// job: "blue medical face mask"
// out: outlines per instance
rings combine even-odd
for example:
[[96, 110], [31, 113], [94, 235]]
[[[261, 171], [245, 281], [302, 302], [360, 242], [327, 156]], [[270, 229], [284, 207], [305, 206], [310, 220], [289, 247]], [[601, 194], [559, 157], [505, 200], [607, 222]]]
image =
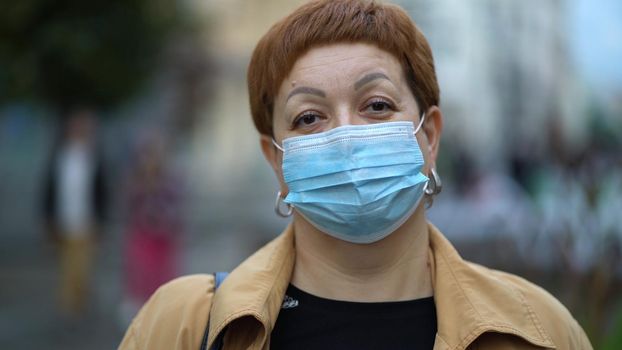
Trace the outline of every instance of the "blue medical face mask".
[[290, 191], [283, 201], [293, 206], [295, 210], [319, 230], [339, 239], [354, 243], [373, 243], [387, 236], [398, 228], [411, 216], [423, 196], [425, 185], [428, 179], [421, 171], [424, 165], [424, 159], [414, 134], [423, 126], [424, 114], [415, 131], [413, 122], [389, 122], [366, 125], [349, 125], [335, 128], [326, 132], [284, 139], [282, 148], [274, 141], [275, 146], [284, 152], [282, 166], [284, 179]]

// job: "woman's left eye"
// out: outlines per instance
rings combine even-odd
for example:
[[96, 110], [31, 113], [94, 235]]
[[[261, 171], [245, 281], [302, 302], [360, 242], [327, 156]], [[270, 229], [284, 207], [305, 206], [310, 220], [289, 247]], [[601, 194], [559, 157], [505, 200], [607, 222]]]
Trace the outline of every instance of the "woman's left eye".
[[378, 100], [373, 100], [368, 103], [365, 107], [364, 110], [368, 112], [375, 113], [381, 113], [393, 110], [393, 105], [388, 102], [384, 100], [380, 99], [376, 99]]

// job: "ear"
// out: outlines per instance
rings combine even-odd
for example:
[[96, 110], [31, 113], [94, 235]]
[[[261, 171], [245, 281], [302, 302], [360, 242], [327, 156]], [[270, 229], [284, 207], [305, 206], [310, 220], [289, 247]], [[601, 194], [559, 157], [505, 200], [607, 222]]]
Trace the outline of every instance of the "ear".
[[272, 137], [267, 135], [260, 135], [260, 145], [264, 156], [272, 168], [276, 175], [279, 182], [280, 189], [282, 198], [288, 194], [288, 188], [285, 183], [282, 173], [282, 152], [276, 148], [272, 142]]
[[426, 112], [426, 119], [422, 127], [427, 139], [428, 143], [428, 151], [430, 163], [431, 167], [435, 167], [437, 157], [439, 149], [440, 141], [440, 137], [442, 132], [443, 126], [443, 117], [442, 112], [438, 106], [431, 106]]

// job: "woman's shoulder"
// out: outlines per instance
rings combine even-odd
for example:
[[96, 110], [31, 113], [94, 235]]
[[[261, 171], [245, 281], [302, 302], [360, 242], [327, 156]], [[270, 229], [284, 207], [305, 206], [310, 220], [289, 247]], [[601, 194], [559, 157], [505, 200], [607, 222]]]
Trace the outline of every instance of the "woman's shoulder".
[[206, 328], [214, 290], [214, 276], [210, 274], [197, 274], [177, 278], [161, 286], [150, 298], [141, 309], [126, 332], [119, 349], [168, 349], [193, 347], [198, 348], [200, 344]]
[[535, 284], [520, 276], [506, 272], [492, 269], [473, 263], [468, 263], [473, 269], [499, 281], [499, 283], [506, 284], [516, 291], [516, 298], [526, 306], [530, 314], [526, 316], [539, 320], [542, 330], [551, 337], [556, 345], [562, 344], [575, 345], [580, 344], [582, 349], [590, 349], [592, 348], [584, 331], [566, 307], [555, 297], [543, 288]]

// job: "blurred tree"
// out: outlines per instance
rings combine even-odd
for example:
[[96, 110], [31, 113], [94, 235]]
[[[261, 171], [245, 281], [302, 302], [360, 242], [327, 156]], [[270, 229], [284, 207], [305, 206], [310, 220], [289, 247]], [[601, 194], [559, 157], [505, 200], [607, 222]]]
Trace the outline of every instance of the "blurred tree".
[[62, 114], [74, 106], [86, 105], [101, 109], [113, 107], [130, 97], [145, 80], [154, 67], [160, 50], [178, 21], [177, 1], [171, 0], [20, 0], [0, 2], [0, 105], [15, 100], [25, 100], [46, 105]]

